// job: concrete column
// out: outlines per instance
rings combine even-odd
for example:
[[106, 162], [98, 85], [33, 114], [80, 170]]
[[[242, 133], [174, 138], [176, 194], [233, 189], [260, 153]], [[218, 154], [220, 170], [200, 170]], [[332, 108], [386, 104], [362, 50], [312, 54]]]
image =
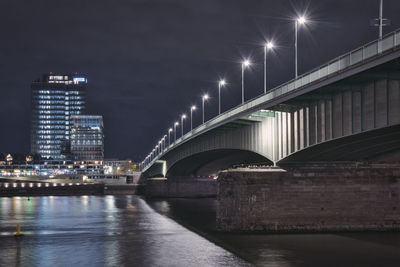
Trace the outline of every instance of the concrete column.
[[333, 125], [332, 121], [333, 117], [333, 113], [332, 108], [333, 110], [332, 100], [326, 100], [325, 103], [325, 122], [326, 120], [325, 129], [325, 140], [329, 140], [333, 138]]
[[352, 127], [352, 131], [353, 133], [357, 133], [361, 132], [361, 111], [362, 113], [361, 106], [361, 93], [359, 89], [359, 88], [354, 91], [353, 90], [353, 94], [352, 99], [353, 99], [352, 104], [353, 108], [352, 113], [353, 114], [352, 119], [353, 122]]
[[343, 109], [343, 134], [346, 135], [350, 135], [352, 132], [352, 116], [353, 118], [352, 109], [353, 111], [352, 102], [352, 91], [347, 91], [343, 93], [343, 105], [342, 103]]
[[278, 112], [278, 143], [277, 160], [281, 159], [282, 157], [282, 113], [280, 112]]
[[289, 118], [288, 116], [289, 125], [288, 123], [289, 131], [289, 144], [290, 144], [288, 153], [290, 154], [294, 152], [295, 150], [295, 146], [294, 139], [295, 141], [294, 124], [295, 126], [294, 117], [295, 112], [292, 112], [288, 114]]
[[299, 149], [303, 149], [305, 146], [306, 135], [305, 122], [305, 109], [304, 107], [299, 110]]
[[342, 106], [342, 93], [338, 93], [334, 95], [333, 102], [333, 126], [334, 130], [333, 134], [333, 138], [337, 138], [342, 136], [343, 134], [343, 125], [342, 116], [343, 118], [342, 111], [343, 113]]
[[282, 151], [282, 158], [286, 156], [287, 154], [287, 134], [288, 136], [287, 127], [287, 114], [288, 113], [285, 112], [281, 113], [282, 129], [282, 145], [281, 143]]
[[387, 101], [388, 103], [387, 94], [387, 81], [386, 79], [384, 80], [380, 80], [376, 81], [375, 86], [375, 108], [376, 114], [375, 112], [376, 120], [375, 127], [377, 128], [384, 127], [388, 125], [387, 110]]
[[312, 145], [316, 143], [316, 130], [317, 132], [316, 125], [316, 105], [315, 103], [311, 103], [309, 109], [309, 124], [308, 122], [309, 128], [309, 145]]
[[388, 115], [389, 125], [397, 124], [400, 123], [400, 104], [399, 106], [400, 100], [400, 81], [398, 80], [390, 80], [388, 84]]
[[369, 130], [374, 128], [375, 122], [375, 115], [374, 86], [374, 82], [370, 82], [364, 86], [363, 91], [363, 101], [362, 111], [363, 109], [362, 118], [362, 122], [363, 130]]
[[326, 117], [325, 110], [325, 102], [326, 101], [323, 100], [319, 101], [318, 115], [319, 117], [318, 119], [319, 123], [318, 127], [319, 133], [319, 142], [322, 142], [326, 140], [326, 134], [325, 136], [326, 128], [326, 120], [325, 115]]
[[310, 129], [310, 119], [309, 117], [310, 113], [310, 109], [308, 105], [306, 108], [305, 106], [305, 123], [305, 127], [304, 125], [306, 131], [305, 132], [305, 137], [304, 146], [307, 147], [309, 146]]
[[300, 134], [299, 123], [299, 112], [300, 111], [296, 110], [293, 115], [294, 129], [293, 127], [294, 135], [294, 151], [300, 150], [299, 149], [300, 145], [299, 138]]

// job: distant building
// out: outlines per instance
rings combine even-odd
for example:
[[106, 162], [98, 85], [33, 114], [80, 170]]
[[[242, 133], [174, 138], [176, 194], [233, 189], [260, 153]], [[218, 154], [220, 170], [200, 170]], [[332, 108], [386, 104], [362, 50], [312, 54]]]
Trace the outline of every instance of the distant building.
[[56, 75], [51, 73], [48, 75], [43, 75], [42, 79], [32, 82], [31, 87], [31, 112], [31, 154], [38, 154], [44, 159], [62, 160], [68, 158], [69, 154], [69, 144], [70, 132], [72, 124], [72, 115], [77, 115], [85, 113], [86, 101], [85, 97], [86, 93], [87, 81], [86, 77], [79, 75]]
[[88, 161], [102, 161], [104, 158], [104, 143], [103, 124], [103, 120], [102, 116], [86, 115], [72, 115], [73, 124], [71, 129], [70, 144], [71, 154], [73, 160]]

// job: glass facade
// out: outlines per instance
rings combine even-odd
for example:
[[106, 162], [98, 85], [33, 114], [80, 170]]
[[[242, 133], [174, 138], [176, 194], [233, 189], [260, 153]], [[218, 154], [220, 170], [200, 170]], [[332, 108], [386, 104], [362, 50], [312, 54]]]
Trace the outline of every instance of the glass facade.
[[71, 129], [71, 134], [70, 145], [72, 158], [73, 160], [88, 161], [99, 161], [103, 160], [104, 156], [104, 147], [103, 120], [102, 116], [88, 115], [72, 115], [73, 125]]
[[86, 77], [79, 75], [56, 75], [50, 74], [42, 76], [42, 79], [32, 82], [31, 87], [31, 109], [32, 113], [31, 124], [31, 153], [40, 155], [45, 159], [61, 160], [70, 158], [70, 133], [72, 125], [72, 115], [84, 114], [86, 106], [86, 93], [87, 81]]

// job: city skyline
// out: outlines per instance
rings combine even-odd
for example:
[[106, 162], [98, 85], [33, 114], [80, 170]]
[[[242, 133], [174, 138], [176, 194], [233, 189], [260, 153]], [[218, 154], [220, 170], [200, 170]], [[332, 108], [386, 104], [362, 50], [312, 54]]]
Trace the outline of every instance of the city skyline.
[[[0, 135], [0, 152], [29, 152], [29, 83], [44, 72], [68, 72], [77, 71], [87, 74], [90, 84], [88, 88], [88, 114], [104, 114], [107, 153], [106, 158], [130, 158], [141, 160], [176, 120], [194, 104], [200, 106], [200, 96], [207, 92], [211, 98], [205, 114], [206, 120], [218, 114], [217, 81], [225, 77], [229, 84], [223, 90], [222, 112], [241, 102], [239, 61], [249, 55], [255, 64], [246, 75], [248, 82], [246, 89], [246, 100], [263, 92], [262, 68], [262, 43], [273, 38], [278, 47], [270, 56], [269, 89], [293, 78], [293, 31], [290, 19], [298, 13], [306, 12], [312, 23], [301, 32], [299, 48], [299, 74], [303, 73], [345, 52], [377, 38], [378, 28], [369, 26], [369, 20], [378, 17], [378, 1], [370, 1], [363, 5], [363, 12], [356, 12], [357, 6], [366, 1], [309, 1], [305, 6], [295, 6], [277, 1], [267, 3], [247, 3], [243, 1], [218, 2], [210, 1], [202, 2], [203, 8], [194, 2], [185, 4], [175, 0], [150, 7], [139, 1], [132, 4], [94, 7], [93, 14], [86, 22], [83, 13], [93, 6], [84, 4], [69, 18], [61, 17], [59, 22], [47, 23], [52, 17], [53, 7], [44, 5], [40, 10], [34, 5], [37, 14], [26, 16], [20, 21], [14, 21], [16, 16], [1, 16], [2, 25], [9, 25], [3, 29], [7, 41], [0, 45], [4, 54], [3, 70], [0, 76], [0, 87], [4, 95], [0, 103], [0, 113], [4, 115], [3, 123], [8, 126]], [[387, 33], [397, 28], [400, 24], [395, 15], [400, 11], [400, 5], [394, 1], [385, 1], [384, 16], [391, 19], [391, 26], [385, 28], [383, 32]], [[120, 9], [127, 8], [118, 19], [107, 13], [107, 8]], [[194, 127], [201, 123], [201, 115], [199, 110], [193, 113]], [[17, 12], [15, 4], [9, 3], [8, 11]], [[70, 26], [64, 23], [67, 19], [76, 19]], [[182, 19], [189, 20], [188, 25], [180, 25]], [[80, 23], [85, 26], [76, 28], [76, 35], [72, 29]], [[27, 20], [35, 18], [31, 26], [27, 26]], [[157, 19], [149, 20], [150, 14], [157, 15]], [[122, 124], [126, 126], [124, 132], [119, 129]], [[28, 39], [33, 42], [20, 43]], [[72, 37], [66, 38], [69, 31]], [[75, 8], [74, 4], [66, 8]], [[185, 127], [191, 127], [186, 121]]]
[[2, 266], [314, 266], [397, 266], [400, 259], [400, 12], [400, 0], [136, 0], [110, 1], [44, 0], [36, 1], [20, 0], [0, 2], [0, 112], [2, 120], [0, 130], [0, 254]]

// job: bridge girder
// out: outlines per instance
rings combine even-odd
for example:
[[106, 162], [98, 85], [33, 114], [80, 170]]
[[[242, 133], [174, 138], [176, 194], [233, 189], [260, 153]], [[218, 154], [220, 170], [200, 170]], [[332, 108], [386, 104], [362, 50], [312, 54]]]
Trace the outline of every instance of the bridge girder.
[[[370, 60], [364, 65], [360, 65], [358, 73], [355, 69], [348, 70], [349, 74], [339, 73], [337, 78], [328, 78], [333, 82], [323, 81], [319, 87], [315, 84], [311, 84], [308, 88], [295, 90], [291, 94], [291, 98], [287, 93], [278, 98], [269, 106], [263, 106], [258, 110], [254, 110], [247, 115], [243, 115], [180, 144], [162, 157], [172, 166], [176, 163], [191, 158], [195, 155], [215, 150], [235, 150], [249, 151], [261, 155], [276, 163], [284, 163], [306, 159], [321, 160], [325, 154], [318, 151], [326, 147], [326, 151], [332, 155], [328, 160], [361, 159], [361, 155], [366, 153], [371, 157], [375, 154], [385, 153], [391, 147], [398, 147], [394, 138], [400, 139], [396, 134], [398, 125], [400, 125], [400, 61], [396, 58], [390, 61], [372, 68], [368, 68], [368, 64], [373, 65]], [[346, 141], [350, 147], [353, 137], [357, 139], [353, 143], [361, 147], [364, 143], [356, 137], [364, 137], [371, 133], [376, 135], [381, 145], [371, 146], [367, 149], [359, 149], [359, 153], [353, 153], [353, 157], [344, 157], [345, 151], [339, 149], [346, 146]], [[389, 132], [380, 137], [381, 129]], [[365, 144], [374, 140], [366, 138]], [[389, 142], [385, 142], [384, 138], [390, 138]], [[358, 151], [353, 147], [352, 152]], [[331, 144], [332, 148], [328, 149]]]

